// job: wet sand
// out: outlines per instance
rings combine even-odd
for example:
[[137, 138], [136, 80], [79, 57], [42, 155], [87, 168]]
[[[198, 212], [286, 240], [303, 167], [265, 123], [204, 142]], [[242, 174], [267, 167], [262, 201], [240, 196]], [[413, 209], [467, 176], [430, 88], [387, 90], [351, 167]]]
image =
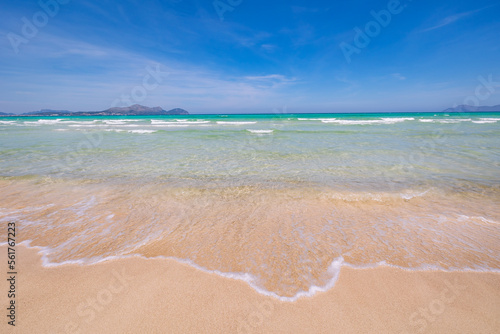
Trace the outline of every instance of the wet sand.
[[[340, 192], [331, 189], [301, 188], [222, 187], [216, 188], [173, 187], [168, 184], [145, 184], [102, 182], [88, 183], [77, 180], [45, 182], [11, 180], [0, 182], [1, 197], [0, 222], [17, 221], [17, 242], [30, 241], [33, 246], [45, 247], [47, 263], [75, 262], [89, 264], [107, 258], [141, 255], [147, 258], [166, 257], [189, 260], [196, 265], [211, 271], [244, 275], [258, 291], [266, 291], [291, 301], [298, 295], [314, 286], [323, 287], [334, 281], [339, 271], [334, 265], [342, 261], [361, 268], [386, 263], [402, 268], [421, 269], [469, 269], [494, 271], [500, 268], [500, 227], [499, 192], [491, 190], [492, 197], [472, 192], [443, 194], [437, 189], [419, 193], [377, 192]], [[7, 240], [0, 233], [0, 243]]]
[[[2, 316], [1, 332], [24, 333], [500, 333], [500, 273], [407, 271], [393, 268], [355, 269], [343, 267], [335, 287], [312, 297], [301, 298], [295, 302], [285, 302], [261, 295], [244, 282], [206, 273], [173, 260], [134, 258], [114, 260], [86, 266], [68, 265], [47, 268], [42, 266], [41, 257], [35, 249], [17, 246], [18, 267], [16, 309], [16, 328], [8, 327], [6, 317]], [[8, 282], [4, 278], [0, 285], [2, 309], [6, 313]], [[2, 245], [0, 254], [6, 255], [6, 247]]]

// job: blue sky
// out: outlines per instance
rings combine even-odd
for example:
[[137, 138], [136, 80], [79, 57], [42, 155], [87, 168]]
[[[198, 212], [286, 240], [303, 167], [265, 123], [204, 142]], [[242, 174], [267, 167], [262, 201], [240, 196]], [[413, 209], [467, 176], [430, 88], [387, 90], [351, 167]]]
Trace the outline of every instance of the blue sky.
[[[51, 0], [33, 1], [3, 1], [0, 16], [0, 112], [21, 113], [45, 108], [77, 111], [98, 110], [135, 103], [166, 108], [182, 107], [192, 113], [269, 112], [303, 112], [439, 111], [464, 102], [471, 96], [480, 96], [480, 105], [500, 105], [500, 65], [500, 2], [491, 0], [459, 1], [319, 1], [197, 0], [87, 1]], [[491, 83], [489, 88], [481, 87], [480, 76]], [[380, 15], [378, 22], [372, 14]]]

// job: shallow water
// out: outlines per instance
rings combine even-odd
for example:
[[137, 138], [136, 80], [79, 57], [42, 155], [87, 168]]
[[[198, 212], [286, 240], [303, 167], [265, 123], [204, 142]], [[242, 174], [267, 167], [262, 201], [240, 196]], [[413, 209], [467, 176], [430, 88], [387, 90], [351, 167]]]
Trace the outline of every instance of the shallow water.
[[429, 114], [311, 115], [258, 115], [138, 117], [0, 118], [0, 221], [18, 221], [18, 239], [43, 248], [46, 265], [76, 262], [84, 264], [118, 256], [172, 257], [185, 260], [195, 266], [245, 280], [259, 291], [287, 300], [332, 286], [342, 265], [362, 266], [391, 265], [409, 269], [473, 270], [496, 271], [500, 269], [500, 177], [500, 113], [460, 115]]

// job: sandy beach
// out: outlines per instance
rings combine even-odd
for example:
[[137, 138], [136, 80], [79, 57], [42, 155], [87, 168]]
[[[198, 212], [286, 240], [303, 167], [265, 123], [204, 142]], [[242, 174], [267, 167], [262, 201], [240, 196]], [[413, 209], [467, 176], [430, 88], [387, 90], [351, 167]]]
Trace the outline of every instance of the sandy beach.
[[430, 334], [500, 334], [500, 66], [500, 4], [499, 0], [426, 2], [408, 0], [366, 1], [166, 1], [84, 1], [44, 0], [2, 2], [0, 75], [0, 334], [204, 334]]
[[[17, 316], [15, 329], [7, 325], [5, 317], [1, 326], [2, 332], [25, 333], [499, 333], [500, 327], [500, 274], [492, 273], [406, 271], [388, 267], [373, 269], [354, 269], [343, 267], [335, 287], [312, 297], [301, 298], [295, 302], [284, 302], [259, 294], [244, 282], [206, 273], [170, 259], [154, 259], [134, 258], [114, 260], [86, 266], [68, 265], [47, 268], [42, 266], [41, 258], [36, 249], [18, 246]], [[1, 291], [8, 291], [7, 281], [2, 279]], [[7, 298], [3, 292], [2, 305], [6, 306]], [[6, 254], [6, 246], [1, 246], [1, 254]]]

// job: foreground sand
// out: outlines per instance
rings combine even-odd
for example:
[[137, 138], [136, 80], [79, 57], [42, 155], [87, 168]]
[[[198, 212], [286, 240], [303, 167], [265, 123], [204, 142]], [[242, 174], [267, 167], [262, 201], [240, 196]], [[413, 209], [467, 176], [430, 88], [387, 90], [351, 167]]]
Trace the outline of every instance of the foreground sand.
[[[1, 303], [3, 312], [0, 333], [27, 333], [500, 333], [500, 274], [482, 273], [411, 272], [390, 268], [368, 269], [363, 270], [343, 268], [336, 286], [328, 291], [293, 303], [283, 302], [260, 295], [243, 282], [205, 273], [172, 260], [134, 258], [111, 261], [90, 266], [69, 265], [47, 268], [41, 267], [41, 258], [34, 249], [17, 246], [19, 271], [17, 285], [17, 319], [15, 328], [7, 325], [5, 305], [7, 305], [7, 282], [3, 278], [0, 287]], [[1, 268], [6, 268], [6, 246], [0, 248], [5, 263]]]

